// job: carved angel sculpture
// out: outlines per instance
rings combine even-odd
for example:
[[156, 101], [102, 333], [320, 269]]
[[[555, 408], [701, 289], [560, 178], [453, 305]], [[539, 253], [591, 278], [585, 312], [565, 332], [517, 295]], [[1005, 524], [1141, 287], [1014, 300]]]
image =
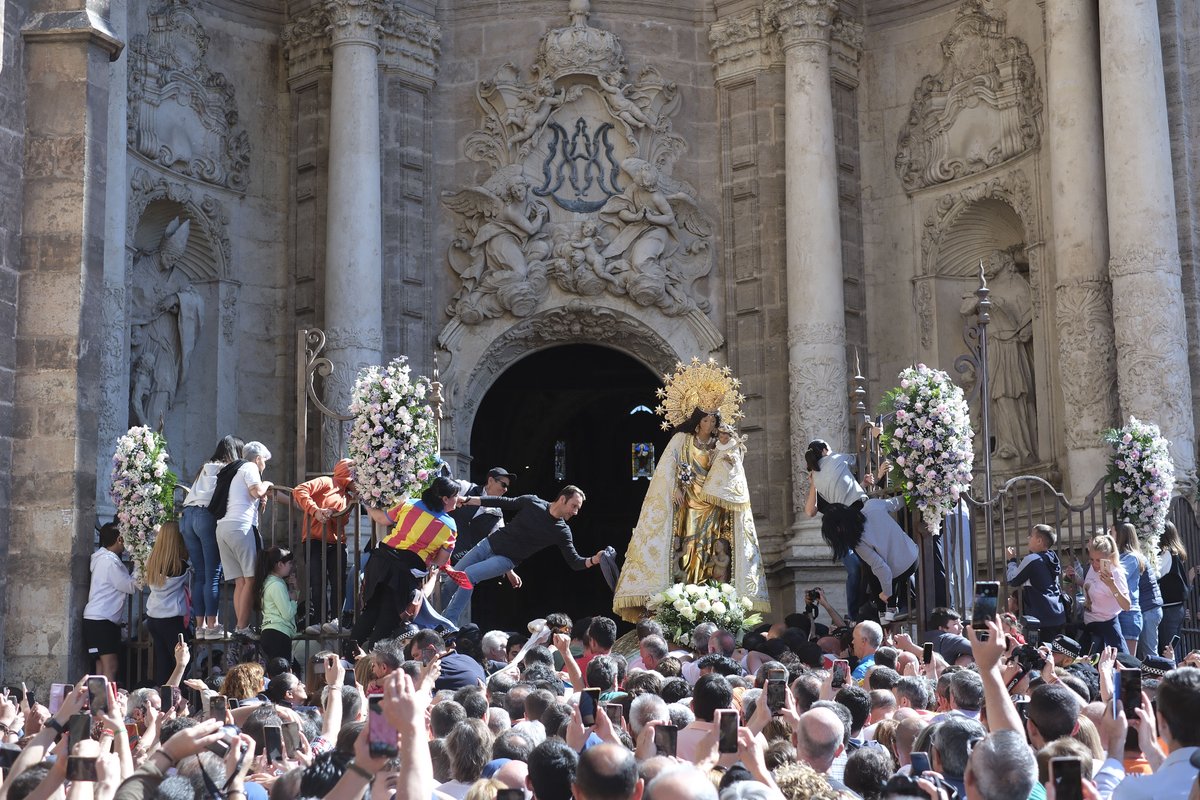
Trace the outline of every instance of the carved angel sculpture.
[[528, 198], [529, 183], [519, 164], [500, 168], [483, 186], [443, 194], [443, 202], [451, 210], [463, 214], [466, 219], [466, 232], [473, 237], [468, 245], [460, 239], [458, 251], [467, 250], [468, 259], [451, 259], [464, 284], [452, 304], [450, 313], [462, 316], [465, 322], [477, 322], [509, 310], [517, 316], [526, 316], [533, 312], [544, 295], [546, 284], [544, 260], [548, 250], [545, 243], [535, 239], [548, 215], [547, 206]]
[[610, 112], [616, 117], [626, 123], [631, 128], [649, 127], [653, 124], [651, 119], [641, 107], [626, 94], [629, 87], [623, 84], [621, 72], [615, 72], [608, 75], [597, 75], [596, 79], [603, 93]]

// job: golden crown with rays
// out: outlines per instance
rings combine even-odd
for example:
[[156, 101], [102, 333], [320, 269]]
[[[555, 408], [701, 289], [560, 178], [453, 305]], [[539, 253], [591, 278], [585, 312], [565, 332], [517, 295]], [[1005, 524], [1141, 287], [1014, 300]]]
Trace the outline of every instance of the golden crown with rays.
[[663, 429], [667, 430], [685, 423], [696, 409], [719, 412], [723, 420], [732, 422], [742, 418], [741, 407], [746, 398], [739, 391], [741, 384], [739, 380], [733, 377], [729, 367], [719, 365], [712, 357], [702, 363], [696, 356], [687, 365], [677, 361], [673, 373], [663, 375], [664, 387], [656, 392], [661, 402], [655, 411], [664, 418]]

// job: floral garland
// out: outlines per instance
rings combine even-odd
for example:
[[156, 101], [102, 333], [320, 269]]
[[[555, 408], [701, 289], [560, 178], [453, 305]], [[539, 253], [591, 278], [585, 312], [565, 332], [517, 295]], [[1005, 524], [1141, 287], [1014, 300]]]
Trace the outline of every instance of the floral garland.
[[675, 642], [685, 641], [688, 633], [701, 623], [710, 622], [736, 635], [742, 631], [760, 623], [762, 619], [759, 613], [750, 613], [753, 604], [749, 597], [739, 597], [731, 584], [711, 581], [704, 585], [678, 583], [652, 596], [647, 603], [647, 608]]
[[158, 526], [174, 515], [174, 491], [178, 477], [167, 468], [168, 456], [165, 438], [144, 425], [132, 428], [118, 439], [112, 461], [112, 473], [110, 495], [116, 506], [116, 521], [134, 565], [134, 575], [140, 586], [145, 565], [151, 551]]
[[962, 391], [945, 372], [920, 364], [900, 372], [900, 386], [890, 391], [884, 401], [885, 411], [894, 413], [885, 427], [882, 442], [883, 449], [901, 472], [902, 484], [908, 504], [920, 512], [931, 534], [938, 533], [943, 516], [955, 507], [971, 483], [974, 454], [969, 410]]
[[1106, 494], [1107, 503], [1119, 521], [1129, 521], [1137, 528], [1141, 537], [1148, 543], [1145, 549], [1148, 554], [1156, 556], [1158, 549], [1157, 541], [1165, 524], [1175, 483], [1175, 472], [1166, 441], [1157, 425], [1141, 421], [1131, 416], [1125, 427], [1103, 431], [1102, 440], [1114, 449], [1109, 461], [1108, 476], [1110, 487]]
[[436, 426], [433, 410], [426, 401], [431, 382], [425, 377], [412, 378], [406, 357], [399, 356], [383, 367], [371, 366], [360, 371], [353, 388], [349, 410], [354, 417], [348, 445], [349, 456], [354, 462], [354, 481], [361, 495], [383, 507], [389, 507], [404, 498], [417, 496], [434, 475], [438, 460]]

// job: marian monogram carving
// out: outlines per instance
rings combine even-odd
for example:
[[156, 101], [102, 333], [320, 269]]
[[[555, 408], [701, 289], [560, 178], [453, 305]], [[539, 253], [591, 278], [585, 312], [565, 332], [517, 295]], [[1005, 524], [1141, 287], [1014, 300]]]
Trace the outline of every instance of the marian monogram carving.
[[245, 191], [251, 152], [247, 132], [237, 130], [238, 114], [232, 83], [221, 73], [212, 71], [204, 61], [210, 39], [192, 11], [192, 0], [170, 0], [150, 14], [150, 34], [136, 36], [130, 44], [128, 134], [130, 148], [147, 159], [174, 172], [221, 187]]
[[542, 39], [528, 80], [510, 63], [477, 87], [476, 97], [483, 113], [482, 126], [465, 141], [466, 157], [491, 166], [492, 175], [480, 185], [443, 193], [443, 204], [459, 216], [456, 236], [449, 248], [448, 261], [462, 283], [447, 312], [468, 326], [506, 314], [527, 318], [539, 309], [553, 287], [569, 295], [615, 294], [674, 317], [709, 308], [694, 284], [712, 271], [711, 230], [691, 186], [672, 177], [674, 165], [687, 147], [669, 121], [679, 106], [677, 87], [647, 65], [633, 81], [627, 79], [623, 49], [615, 34], [588, 25], [588, 2], [572, 0], [570, 26], [550, 30]]
[[1005, 37], [1005, 14], [987, 10], [985, 0], [964, 0], [952, 28], [942, 43], [943, 67], [937, 75], [926, 75], [915, 92], [907, 123], [900, 136], [896, 164], [904, 187], [909, 193], [995, 167], [1040, 145], [1041, 88], [1026, 43], [1015, 37]]

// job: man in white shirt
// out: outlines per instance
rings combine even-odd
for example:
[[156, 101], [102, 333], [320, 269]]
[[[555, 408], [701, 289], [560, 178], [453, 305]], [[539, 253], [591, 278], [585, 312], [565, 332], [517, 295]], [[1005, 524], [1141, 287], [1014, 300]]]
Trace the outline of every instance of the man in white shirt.
[[[1168, 754], [1152, 775], [1129, 775], [1117, 786], [1112, 796], [1113, 800], [1187, 800], [1198, 771], [1188, 760], [1200, 750], [1200, 668], [1183, 667], [1170, 672], [1162, 679], [1157, 692], [1157, 732], [1167, 747]], [[1144, 751], [1154, 743], [1146, 741], [1149, 731], [1139, 731]], [[1156, 754], [1147, 751], [1147, 758], [1154, 764]]]
[[134, 579], [118, 557], [124, 550], [124, 542], [115, 521], [102, 526], [99, 535], [100, 548], [95, 551], [90, 562], [91, 578], [88, 601], [84, 609], [83, 630], [84, 644], [88, 654], [95, 661], [95, 674], [104, 674], [111, 682], [116, 680], [119, 663], [119, 653], [122, 645], [121, 624], [125, 619], [127, 598], [135, 592]]

